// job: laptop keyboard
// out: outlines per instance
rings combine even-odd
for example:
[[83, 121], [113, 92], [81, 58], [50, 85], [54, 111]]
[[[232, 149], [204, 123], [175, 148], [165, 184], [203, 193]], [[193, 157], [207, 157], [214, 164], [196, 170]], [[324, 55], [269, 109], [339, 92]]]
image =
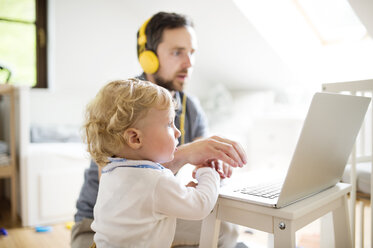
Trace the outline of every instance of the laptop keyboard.
[[234, 192], [239, 192], [243, 194], [251, 195], [270, 199], [273, 199], [278, 197], [280, 193], [282, 184], [277, 182], [276, 183], [272, 183], [256, 185], [234, 190]]

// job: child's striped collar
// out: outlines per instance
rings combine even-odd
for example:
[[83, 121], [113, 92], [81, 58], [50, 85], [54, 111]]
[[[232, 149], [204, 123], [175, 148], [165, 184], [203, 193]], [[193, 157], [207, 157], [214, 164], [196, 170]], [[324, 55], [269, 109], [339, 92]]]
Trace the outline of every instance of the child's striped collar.
[[130, 160], [123, 158], [108, 158], [110, 162], [109, 164], [105, 166], [102, 170], [102, 173], [107, 173], [112, 171], [117, 168], [123, 168], [127, 167], [134, 168], [148, 168], [153, 169], [162, 170], [165, 168], [161, 164], [146, 160]]

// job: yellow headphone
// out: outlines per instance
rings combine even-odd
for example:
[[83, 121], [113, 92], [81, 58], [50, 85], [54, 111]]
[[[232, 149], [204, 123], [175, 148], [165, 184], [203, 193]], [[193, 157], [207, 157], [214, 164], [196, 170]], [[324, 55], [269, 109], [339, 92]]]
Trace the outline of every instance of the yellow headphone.
[[145, 73], [149, 74], [153, 74], [158, 70], [159, 66], [159, 61], [157, 56], [153, 51], [147, 50], [146, 49], [147, 38], [145, 33], [147, 25], [151, 18], [150, 18], [140, 27], [139, 32], [138, 40], [139, 52], [138, 50], [139, 58], [139, 62], [141, 66]]

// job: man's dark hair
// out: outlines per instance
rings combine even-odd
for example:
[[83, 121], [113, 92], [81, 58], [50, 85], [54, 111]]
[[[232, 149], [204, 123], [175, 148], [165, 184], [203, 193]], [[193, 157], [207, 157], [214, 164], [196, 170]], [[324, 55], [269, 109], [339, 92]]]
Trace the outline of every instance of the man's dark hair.
[[[156, 53], [156, 50], [161, 41], [164, 30], [169, 29], [173, 29], [182, 27], [186, 27], [188, 26], [193, 27], [192, 21], [187, 16], [179, 14], [163, 12], [159, 12], [153, 16], [148, 23], [146, 27], [145, 33], [147, 38], [146, 50], [150, 50]], [[137, 42], [137, 51], [139, 57], [139, 46]], [[137, 32], [137, 39], [139, 36], [139, 32]]]

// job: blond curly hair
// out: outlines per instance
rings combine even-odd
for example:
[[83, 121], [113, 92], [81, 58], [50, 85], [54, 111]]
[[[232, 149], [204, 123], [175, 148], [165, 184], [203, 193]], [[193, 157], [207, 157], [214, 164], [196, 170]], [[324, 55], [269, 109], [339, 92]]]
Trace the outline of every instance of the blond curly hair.
[[101, 167], [105, 166], [109, 162], [108, 157], [111, 157], [118, 153], [118, 149], [121, 149], [125, 143], [123, 135], [124, 131], [133, 125], [138, 120], [145, 116], [148, 110], [153, 107], [162, 110], [174, 107], [174, 103], [171, 95], [169, 91], [153, 83], [133, 78], [130, 79], [114, 81], [109, 83], [101, 89], [93, 100], [88, 104], [86, 109], [83, 138], [87, 145], [87, 149], [96, 163]]

